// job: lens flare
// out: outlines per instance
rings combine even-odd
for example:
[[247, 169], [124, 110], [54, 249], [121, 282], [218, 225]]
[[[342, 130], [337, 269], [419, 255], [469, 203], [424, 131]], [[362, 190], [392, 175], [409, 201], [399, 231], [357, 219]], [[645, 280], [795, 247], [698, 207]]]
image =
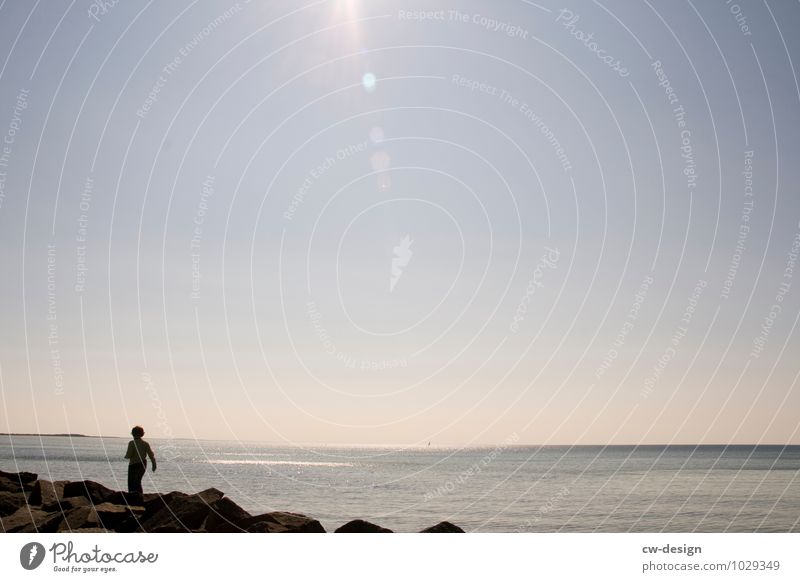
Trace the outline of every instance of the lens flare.
[[362, 80], [362, 84], [364, 88], [368, 92], [373, 92], [375, 89], [377, 80], [375, 74], [368, 72], [363, 75]]

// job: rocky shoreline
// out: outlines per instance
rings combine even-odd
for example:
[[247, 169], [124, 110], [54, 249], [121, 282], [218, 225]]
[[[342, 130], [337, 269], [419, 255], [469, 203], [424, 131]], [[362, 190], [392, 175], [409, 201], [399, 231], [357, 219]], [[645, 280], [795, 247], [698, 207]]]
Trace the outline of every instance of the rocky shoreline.
[[[301, 514], [275, 511], [252, 516], [215, 487], [191, 494], [175, 491], [167, 493], [147, 493], [142, 496], [112, 490], [94, 481], [48, 481], [28, 472], [10, 473], [0, 470], [0, 531], [8, 533], [55, 533], [114, 532], [127, 533], [140, 532], [163, 533], [326, 533], [318, 520]], [[393, 533], [390, 529], [356, 518], [336, 529], [335, 533]], [[462, 528], [445, 521], [422, 530], [420, 533], [463, 533]]]

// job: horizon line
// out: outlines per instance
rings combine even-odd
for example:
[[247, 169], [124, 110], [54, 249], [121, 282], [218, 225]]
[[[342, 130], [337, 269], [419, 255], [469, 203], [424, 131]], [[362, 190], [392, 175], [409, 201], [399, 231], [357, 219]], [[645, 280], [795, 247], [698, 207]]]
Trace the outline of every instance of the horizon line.
[[[552, 443], [545, 444], [537, 443], [509, 443], [501, 442], [458, 444], [405, 443], [358, 443], [336, 442], [300, 441], [289, 443], [282, 441], [269, 441], [253, 439], [212, 438], [198, 437], [173, 437], [151, 436], [147, 438], [159, 441], [223, 441], [239, 443], [256, 443], [274, 446], [283, 446], [360, 447], [407, 448], [463, 448], [490, 447], [503, 448], [526, 447], [551, 448], [576, 447], [673, 447], [677, 446], [710, 447], [754, 447], [759, 446], [768, 447], [789, 447], [800, 446], [800, 442], [794, 443], [746, 443], [696, 443], [690, 442], [668, 443]], [[131, 435], [94, 435], [79, 433], [18, 433], [0, 432], [0, 436], [17, 437], [95, 438], [106, 439], [129, 439]]]

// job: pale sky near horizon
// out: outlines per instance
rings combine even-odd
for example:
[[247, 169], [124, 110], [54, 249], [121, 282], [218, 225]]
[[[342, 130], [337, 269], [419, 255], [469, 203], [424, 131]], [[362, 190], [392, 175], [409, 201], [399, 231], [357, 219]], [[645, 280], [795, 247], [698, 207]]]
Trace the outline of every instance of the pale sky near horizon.
[[123, 435], [140, 423], [152, 439], [176, 437], [368, 444], [794, 443], [799, 444], [800, 252], [800, 90], [794, 66], [800, 64], [800, 4], [781, 2], [432, 2], [341, 0], [309, 2], [6, 2], [0, 3], [0, 353], [0, 431]]

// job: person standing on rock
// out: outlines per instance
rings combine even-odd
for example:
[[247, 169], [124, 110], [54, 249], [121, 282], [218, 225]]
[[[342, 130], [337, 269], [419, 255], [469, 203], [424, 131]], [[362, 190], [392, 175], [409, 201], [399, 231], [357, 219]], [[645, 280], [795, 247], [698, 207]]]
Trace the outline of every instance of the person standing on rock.
[[143, 428], [139, 426], [135, 426], [131, 431], [133, 438], [128, 444], [127, 451], [124, 458], [129, 459], [128, 474], [128, 491], [131, 493], [136, 493], [140, 495], [143, 493], [142, 482], [143, 477], [146, 471], [146, 461], [148, 456], [152, 464], [152, 471], [155, 472], [157, 467], [155, 455], [150, 445], [142, 439], [144, 432]]

